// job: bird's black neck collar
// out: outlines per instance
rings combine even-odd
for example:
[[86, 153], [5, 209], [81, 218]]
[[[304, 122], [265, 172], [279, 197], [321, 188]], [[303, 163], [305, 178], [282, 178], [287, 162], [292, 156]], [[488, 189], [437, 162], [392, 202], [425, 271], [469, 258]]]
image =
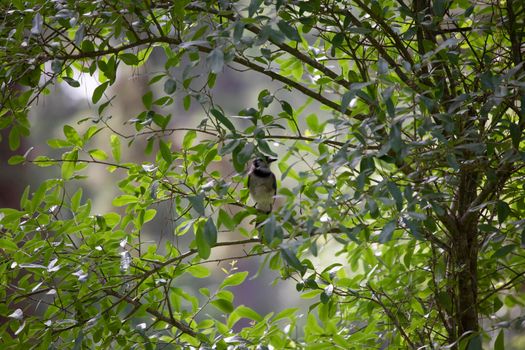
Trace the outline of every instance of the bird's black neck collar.
[[256, 176], [263, 177], [269, 177], [271, 175], [271, 171], [269, 169], [263, 168], [255, 168], [253, 171], [253, 172]]

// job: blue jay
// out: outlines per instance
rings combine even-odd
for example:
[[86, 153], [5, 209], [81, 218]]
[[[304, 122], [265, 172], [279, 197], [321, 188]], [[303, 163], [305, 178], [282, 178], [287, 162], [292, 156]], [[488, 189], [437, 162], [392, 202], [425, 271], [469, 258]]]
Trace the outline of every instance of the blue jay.
[[267, 157], [260, 157], [253, 160], [248, 173], [248, 188], [251, 196], [256, 203], [256, 209], [263, 213], [268, 214], [272, 211], [272, 207], [274, 202], [274, 197], [276, 193], [276, 177], [269, 167], [270, 163], [277, 159]]

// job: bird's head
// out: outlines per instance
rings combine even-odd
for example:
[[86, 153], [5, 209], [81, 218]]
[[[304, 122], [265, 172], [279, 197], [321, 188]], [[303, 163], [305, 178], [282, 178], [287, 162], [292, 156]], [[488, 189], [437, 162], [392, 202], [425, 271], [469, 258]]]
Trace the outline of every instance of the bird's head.
[[252, 166], [255, 168], [269, 168], [269, 164], [277, 160], [278, 159], [267, 157], [268, 156], [264, 156], [262, 157], [258, 157], [253, 160]]

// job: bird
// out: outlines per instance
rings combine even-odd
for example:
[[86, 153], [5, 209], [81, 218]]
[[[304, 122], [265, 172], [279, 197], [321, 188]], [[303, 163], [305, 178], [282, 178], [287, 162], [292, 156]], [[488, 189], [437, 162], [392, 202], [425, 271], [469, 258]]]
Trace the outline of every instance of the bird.
[[270, 169], [270, 163], [276, 161], [276, 159], [268, 157], [258, 157], [253, 160], [248, 173], [248, 181], [247, 185], [252, 198], [256, 203], [255, 208], [262, 213], [269, 214], [272, 210], [273, 205], [277, 187], [275, 174]]

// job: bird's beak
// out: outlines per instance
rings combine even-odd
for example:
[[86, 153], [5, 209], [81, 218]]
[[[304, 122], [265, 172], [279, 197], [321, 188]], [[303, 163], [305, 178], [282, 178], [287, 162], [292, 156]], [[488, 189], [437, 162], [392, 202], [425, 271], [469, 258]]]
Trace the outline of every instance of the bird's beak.
[[277, 160], [277, 158], [274, 158], [268, 157], [268, 163], [271, 163]]

